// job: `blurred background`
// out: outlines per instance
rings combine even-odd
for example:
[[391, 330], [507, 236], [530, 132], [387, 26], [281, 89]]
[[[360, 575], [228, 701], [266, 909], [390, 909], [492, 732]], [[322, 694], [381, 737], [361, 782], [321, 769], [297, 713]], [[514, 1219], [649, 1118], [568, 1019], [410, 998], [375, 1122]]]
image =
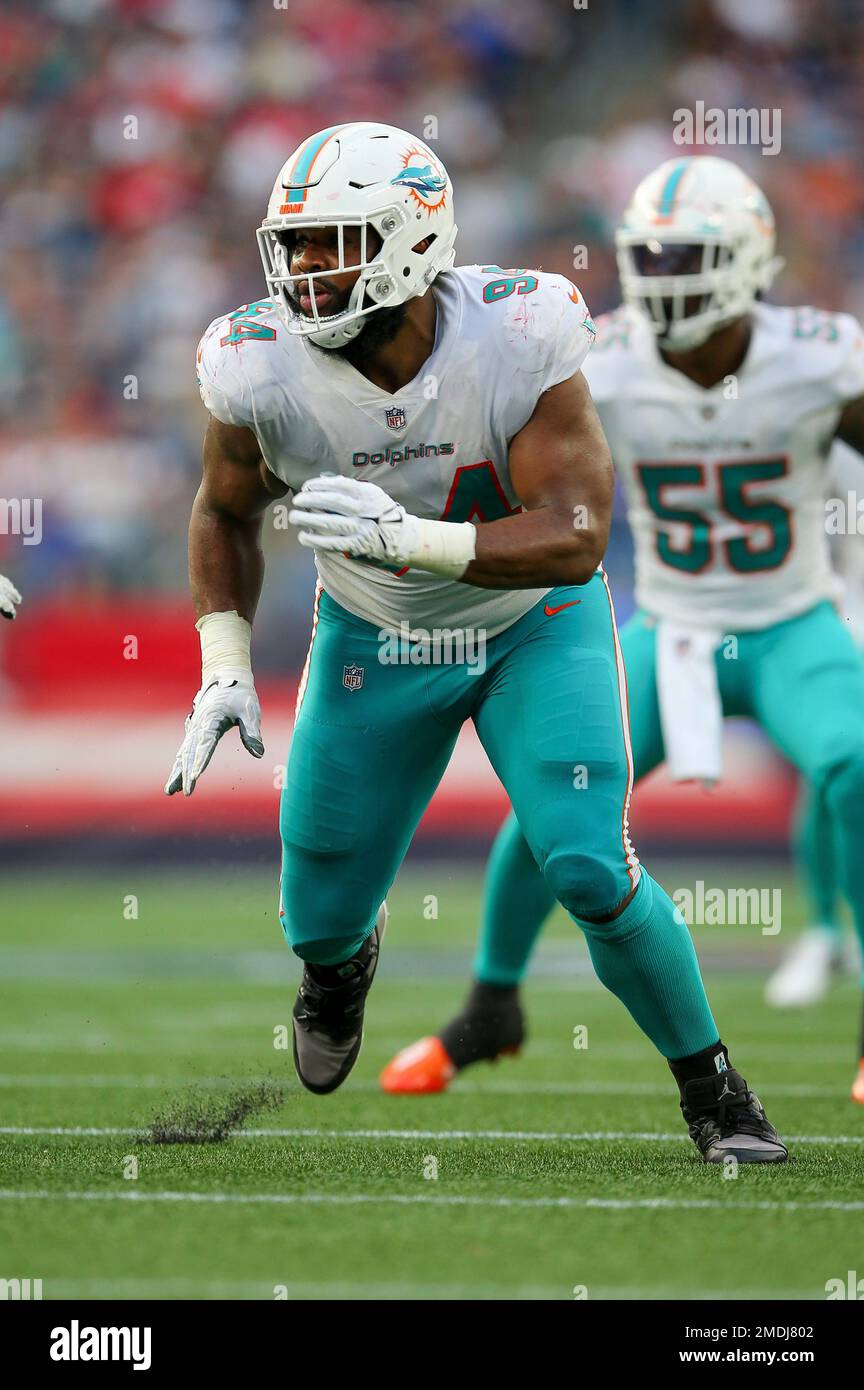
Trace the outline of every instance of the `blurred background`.
[[[161, 795], [200, 671], [185, 572], [185, 530], [196, 486], [205, 416], [195, 385], [194, 347], [209, 320], [265, 291], [254, 236], [280, 163], [310, 131], [344, 120], [377, 118], [429, 135], [455, 181], [460, 261], [540, 266], [576, 277], [595, 316], [618, 302], [611, 235], [629, 192], [649, 169], [677, 152], [671, 115], [679, 106], [780, 107], [783, 151], [773, 158], [742, 147], [724, 151], [747, 167], [772, 200], [787, 265], [771, 297], [864, 313], [864, 197], [859, 140], [864, 114], [864, 9], [853, 0], [609, 0], [579, 10], [565, 0], [441, 0], [433, 6], [373, 0], [150, 0], [5, 0], [0, 21], [3, 86], [0, 127], [0, 496], [43, 499], [43, 536], [38, 546], [0, 533], [0, 567], [26, 596], [18, 620], [0, 629], [0, 823], [6, 862], [212, 855], [215, 846], [276, 862], [276, 800], [290, 732], [293, 695], [309, 638], [313, 564], [285, 532], [267, 527], [267, 578], [254, 641], [268, 755], [255, 765], [228, 739], [191, 803]], [[785, 843], [793, 779], [751, 730], [730, 732], [726, 784], [710, 796], [653, 780], [636, 800], [639, 846], [777, 850]], [[415, 852], [477, 853], [486, 847], [504, 810], [503, 796], [470, 729], [422, 828]], [[630, 543], [620, 506], [607, 563], [621, 621], [633, 609]], [[587, 268], [573, 272], [574, 248], [587, 247]]]

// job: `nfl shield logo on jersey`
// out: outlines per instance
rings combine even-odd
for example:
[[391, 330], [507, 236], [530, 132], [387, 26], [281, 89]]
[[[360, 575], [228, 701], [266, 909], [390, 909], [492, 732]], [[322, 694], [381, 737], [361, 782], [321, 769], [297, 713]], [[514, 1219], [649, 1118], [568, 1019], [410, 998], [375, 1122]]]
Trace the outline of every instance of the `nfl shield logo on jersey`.
[[343, 686], [350, 691], [356, 691], [362, 688], [364, 680], [365, 669], [357, 665], [347, 665], [343, 667]]
[[406, 417], [405, 410], [401, 407], [391, 407], [386, 409], [385, 414], [386, 425], [391, 429], [397, 431], [404, 429], [406, 425]]

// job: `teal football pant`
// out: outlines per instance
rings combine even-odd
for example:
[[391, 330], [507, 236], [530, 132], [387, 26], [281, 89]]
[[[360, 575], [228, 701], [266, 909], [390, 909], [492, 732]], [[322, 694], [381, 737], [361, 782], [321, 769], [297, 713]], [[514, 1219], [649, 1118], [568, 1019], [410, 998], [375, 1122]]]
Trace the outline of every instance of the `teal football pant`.
[[[759, 631], [737, 634], [737, 657], [726, 659], [722, 651], [736, 649], [729, 643], [717, 652], [716, 663], [724, 716], [749, 716], [760, 724], [774, 744], [806, 778], [816, 802], [833, 825], [839, 882], [852, 910], [858, 933], [864, 949], [864, 878], [858, 866], [864, 839], [864, 664], [844, 624], [831, 604], [824, 601], [800, 616]], [[516, 984], [523, 977], [534, 943], [555, 901], [542, 881], [515, 817], [511, 815], [501, 829], [490, 856], [481, 938], [475, 964], [476, 977], [489, 983]], [[655, 623], [641, 611], [622, 629], [621, 642], [627, 671], [635, 780], [645, 775], [664, 759], [655, 670]]]
[[461, 725], [470, 718], [515, 810], [550, 897], [559, 900], [586, 934], [596, 971], [666, 1057], [683, 1057], [716, 1044], [718, 1033], [707, 1004], [690, 935], [666, 894], [640, 869], [627, 839], [626, 816], [631, 780], [625, 697], [611, 603], [604, 576], [597, 574], [585, 586], [558, 588], [507, 630], [486, 642], [481, 661], [440, 663], [414, 662], [407, 642], [394, 662], [393, 642], [323, 594], [319, 598], [281, 802], [280, 827], [283, 847], [280, 920], [294, 952], [308, 962], [333, 965], [350, 957], [365, 940], [451, 754]]

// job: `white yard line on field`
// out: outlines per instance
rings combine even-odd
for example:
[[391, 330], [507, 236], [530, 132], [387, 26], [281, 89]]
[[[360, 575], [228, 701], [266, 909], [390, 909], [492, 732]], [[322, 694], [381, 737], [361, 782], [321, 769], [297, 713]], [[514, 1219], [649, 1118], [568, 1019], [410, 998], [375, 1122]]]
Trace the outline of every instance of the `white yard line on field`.
[[95, 1190], [59, 1191], [23, 1190], [0, 1190], [0, 1201], [30, 1200], [151, 1202], [226, 1205], [271, 1205], [282, 1206], [323, 1205], [346, 1206], [377, 1205], [481, 1208], [647, 1210], [730, 1210], [783, 1212], [834, 1211], [850, 1213], [864, 1211], [864, 1201], [850, 1202], [826, 1200], [740, 1202], [711, 1199], [571, 1197], [567, 1196], [526, 1198], [412, 1194], [251, 1193], [247, 1194], [169, 1191], [117, 1191]]
[[[234, 1132], [236, 1138], [306, 1138], [332, 1141], [345, 1139], [376, 1140], [394, 1140], [510, 1142], [670, 1142], [687, 1141], [688, 1135], [682, 1131], [668, 1132], [646, 1131], [538, 1131], [463, 1129], [431, 1130], [386, 1128], [334, 1129], [311, 1127], [242, 1128]], [[128, 1127], [52, 1126], [0, 1126], [0, 1135], [87, 1137], [146, 1137], [147, 1130]], [[864, 1135], [794, 1135], [788, 1136], [788, 1142], [811, 1144], [864, 1144]]]
[[[248, 1085], [254, 1079], [247, 1075], [233, 1077], [217, 1076], [167, 1076], [136, 1074], [87, 1073], [8, 1073], [0, 1075], [0, 1089], [26, 1089], [30, 1087], [96, 1089], [116, 1087], [120, 1089], [168, 1089], [194, 1086], [219, 1088]], [[625, 1095], [635, 1098], [653, 1096], [671, 1097], [674, 1093], [671, 1083], [600, 1080], [572, 1081], [511, 1081], [489, 1078], [486, 1082], [455, 1081], [450, 1092], [453, 1096], [514, 1095], [610, 1096]], [[813, 1099], [829, 1100], [848, 1097], [849, 1086], [779, 1084], [759, 1088], [772, 1098]], [[376, 1081], [357, 1080], [350, 1083], [350, 1090], [381, 1093]], [[295, 1080], [290, 1076], [288, 1083], [294, 1090]]]
[[[64, 1278], [45, 1280], [45, 1296], [52, 1299], [81, 1298], [110, 1300], [184, 1298], [193, 1300], [239, 1298], [272, 1302], [277, 1285], [289, 1301], [310, 1299], [393, 1300], [456, 1300], [501, 1299], [573, 1301], [572, 1286], [526, 1284], [446, 1283], [398, 1281], [286, 1280], [279, 1278], [236, 1281], [199, 1279], [194, 1277], [122, 1279]], [[701, 1301], [802, 1299], [800, 1287], [770, 1288], [699, 1289], [696, 1294], [689, 1285], [599, 1285], [591, 1284], [592, 1299], [645, 1301], [682, 1298]], [[811, 1288], [802, 1296], [814, 1298]]]

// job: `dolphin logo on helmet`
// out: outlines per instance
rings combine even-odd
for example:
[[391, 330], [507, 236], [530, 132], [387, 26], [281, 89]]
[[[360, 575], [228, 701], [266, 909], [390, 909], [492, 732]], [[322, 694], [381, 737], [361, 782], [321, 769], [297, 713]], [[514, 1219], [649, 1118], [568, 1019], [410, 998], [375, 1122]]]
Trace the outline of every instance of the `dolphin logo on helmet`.
[[[309, 137], [288, 157], [275, 182], [265, 217], [256, 234], [268, 288], [288, 330], [330, 350], [341, 347], [361, 333], [369, 314], [425, 293], [435, 278], [454, 265], [456, 228], [453, 212], [452, 185], [444, 167], [425, 144], [404, 130], [374, 122], [356, 122], [327, 128]], [[338, 239], [338, 267], [292, 275], [286, 235], [304, 227], [336, 227]], [[320, 314], [314, 291], [315, 279], [354, 271], [359, 272], [346, 307], [335, 315]], [[345, 258], [345, 229], [360, 229], [360, 259], [350, 264]], [[297, 310], [288, 291], [298, 292], [301, 286], [311, 295], [311, 313], [308, 318]], [[372, 252], [375, 239], [381, 244]]]

